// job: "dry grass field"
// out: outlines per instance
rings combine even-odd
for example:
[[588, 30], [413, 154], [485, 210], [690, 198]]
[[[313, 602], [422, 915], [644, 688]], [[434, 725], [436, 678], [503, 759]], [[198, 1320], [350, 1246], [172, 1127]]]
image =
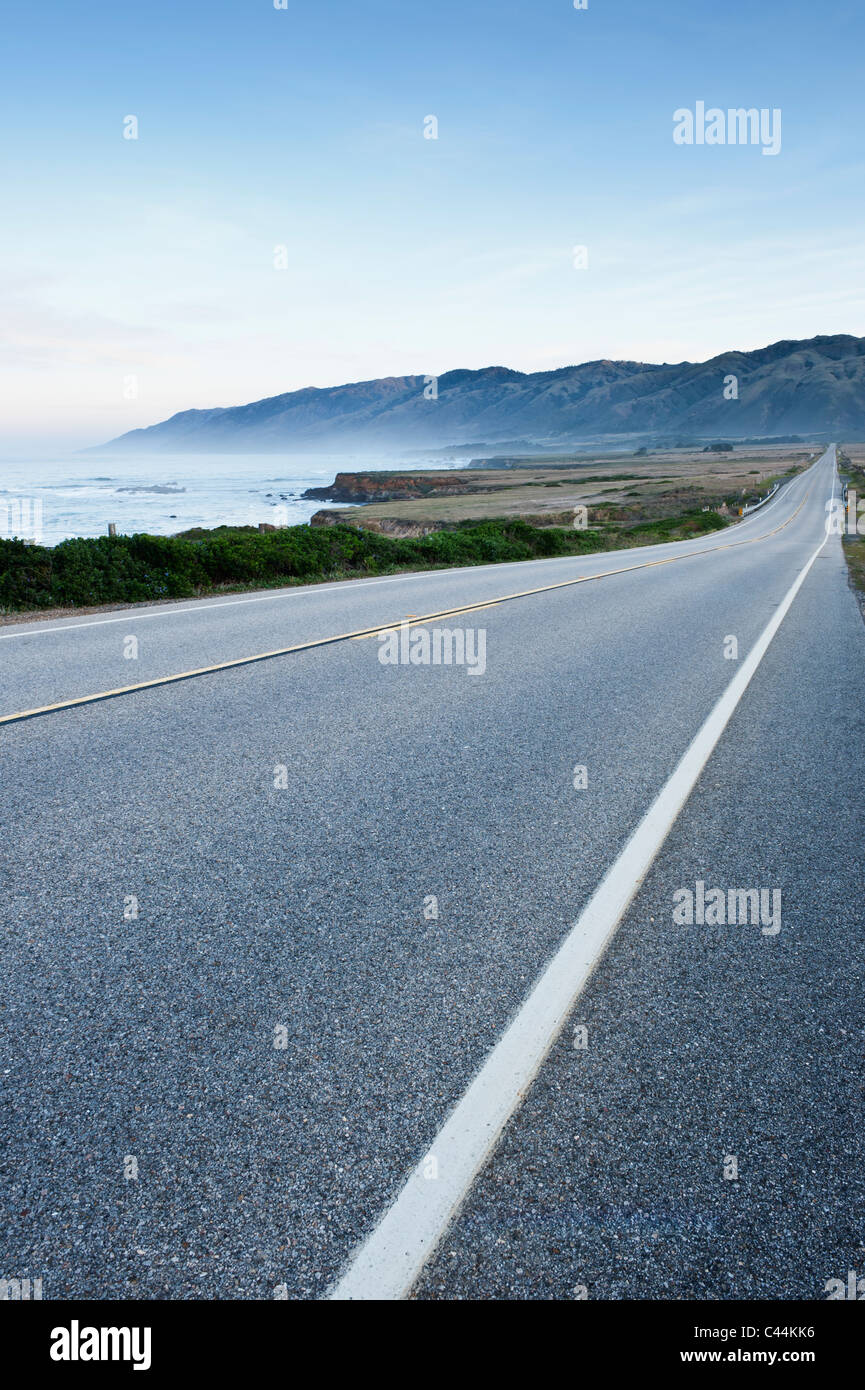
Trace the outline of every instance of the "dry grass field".
[[[535, 525], [568, 525], [576, 505], [587, 506], [591, 520], [632, 523], [709, 508], [735, 514], [741, 504], [765, 494], [775, 479], [803, 469], [823, 451], [814, 445], [738, 446], [732, 453], [709, 453], [684, 449], [640, 455], [599, 455], [593, 458], [507, 461], [506, 466], [462, 469], [432, 475], [450, 484], [462, 481], [466, 490], [459, 495], [432, 495], [371, 502], [361, 507], [319, 513], [316, 522], [329, 525], [338, 520], [395, 534], [412, 533], [467, 521], [519, 516]], [[386, 488], [387, 473], [370, 475]], [[409, 468], [398, 475], [403, 478], [413, 472]]]

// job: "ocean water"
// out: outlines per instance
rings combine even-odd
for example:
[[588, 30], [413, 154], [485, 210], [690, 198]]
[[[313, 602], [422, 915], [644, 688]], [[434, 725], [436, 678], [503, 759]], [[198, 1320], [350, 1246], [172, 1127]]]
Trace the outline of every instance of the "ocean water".
[[315, 511], [335, 504], [301, 499], [305, 488], [331, 483], [336, 471], [396, 467], [400, 464], [346, 455], [186, 455], [138, 458], [97, 456], [59, 458], [39, 462], [13, 458], [0, 461], [0, 536], [22, 535], [48, 546], [70, 537], [106, 535], [109, 522], [116, 523], [118, 535], [139, 531], [165, 535], [194, 527], [267, 523], [285, 525], [307, 522]]

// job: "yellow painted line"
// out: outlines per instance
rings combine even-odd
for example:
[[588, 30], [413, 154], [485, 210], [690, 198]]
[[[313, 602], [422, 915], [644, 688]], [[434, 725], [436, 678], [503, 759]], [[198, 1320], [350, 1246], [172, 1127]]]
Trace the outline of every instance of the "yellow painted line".
[[231, 669], [293, 653], [343, 641], [353, 637], [373, 634], [378, 628], [346, 633], [308, 641], [271, 651], [243, 657], [100, 692], [57, 702], [53, 704], [18, 712], [0, 717], [0, 725], [6, 724], [61, 710], [109, 699], [138, 691], [159, 687], [212, 673]]
[[617, 575], [652, 567], [656, 567], [693, 557], [750, 544], [767, 539], [781, 531], [794, 520], [804, 505], [812, 489], [810, 486], [800, 504], [786, 521], [768, 533], [739, 541], [722, 544], [654, 561], [642, 562], [636, 565], [616, 568], [593, 575], [581, 576], [554, 584], [506, 595], [438, 613], [412, 618], [412, 615], [369, 631], [353, 635], [351, 640], [366, 640], [381, 633], [389, 633], [397, 630], [404, 622], [411, 626], [446, 617], [451, 617], [480, 610], [516, 599]]
[[204, 675], [233, 669], [255, 663], [348, 640], [360, 640], [398, 629], [401, 622], [424, 623], [477, 611], [521, 598], [593, 581], [602, 578], [666, 564], [767, 539], [784, 529], [800, 512], [812, 490], [810, 486], [797, 509], [782, 525], [763, 535], [666, 558], [623, 567], [498, 597], [472, 604], [419, 616], [410, 615], [391, 623], [303, 642], [294, 645], [115, 688], [13, 713], [0, 717], [0, 726], [25, 720], [199, 677]]

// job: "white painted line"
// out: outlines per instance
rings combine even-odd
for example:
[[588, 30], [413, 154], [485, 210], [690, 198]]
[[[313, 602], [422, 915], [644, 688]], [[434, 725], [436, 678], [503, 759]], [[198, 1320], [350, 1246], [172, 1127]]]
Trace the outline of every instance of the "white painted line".
[[[82, 628], [121, 623], [159, 617], [170, 617], [178, 614], [206, 612], [231, 606], [272, 601], [280, 599], [305, 597], [314, 594], [334, 592], [345, 587], [346, 582], [354, 588], [362, 588], [414, 578], [426, 572], [419, 572], [408, 575], [390, 576], [381, 579], [348, 581], [336, 585], [286, 587], [284, 591], [238, 599], [213, 601], [203, 598], [193, 605], [183, 606], [167, 605], [163, 608], [146, 611], [133, 607], [126, 608], [116, 617], [61, 624], [56, 620], [47, 620], [59, 625], [18, 632], [0, 633], [0, 640], [38, 636]], [[433, 571], [434, 575], [445, 571]], [[39, 621], [38, 617], [34, 617], [33, 622]], [[577, 559], [581, 557], [562, 557]]]
[[[374, 579], [347, 580], [331, 585], [287, 586], [281, 591], [228, 600], [199, 599], [196, 603], [183, 606], [170, 604], [147, 611], [134, 606], [125, 609], [116, 617], [63, 623], [58, 619], [41, 619], [34, 615], [32, 622], [51, 622], [51, 626], [31, 629], [27, 623], [24, 631], [0, 632], [0, 641], [42, 636], [66, 631], [147, 619], [171, 617], [180, 614], [209, 612], [214, 609], [336, 592], [351, 586], [349, 592], [366, 587], [440, 577], [444, 579], [466, 573], [477, 574], [492, 570], [501, 571], [527, 565], [547, 565], [567, 563], [590, 564], [617, 552], [597, 552], [591, 555], [558, 556], [528, 561], [518, 561], [413, 572]], [[636, 547], [631, 553], [638, 555], [650, 549], [659, 553], [673, 546], [695, 545], [698, 539], [666, 543], [656, 546]], [[729, 534], [733, 529], [763, 518], [746, 517], [719, 534]], [[810, 468], [793, 480], [793, 483], [806, 476]], [[781, 492], [783, 497], [789, 496], [790, 486]], [[809, 467], [817, 467], [824, 455]]]
[[[567, 936], [395, 1200], [327, 1296], [337, 1300], [397, 1300], [405, 1297], [447, 1230], [513, 1114], [525, 1096], [586, 983], [665, 840], [828, 537], [828, 532], [799, 574], [753, 647]], [[437, 1176], [426, 1176], [434, 1159]]]

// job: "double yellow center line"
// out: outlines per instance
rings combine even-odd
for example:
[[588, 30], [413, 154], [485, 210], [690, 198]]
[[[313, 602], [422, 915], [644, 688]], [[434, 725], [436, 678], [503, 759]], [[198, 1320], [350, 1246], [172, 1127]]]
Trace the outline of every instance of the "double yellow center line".
[[746, 545], [770, 538], [791, 523], [800, 512], [813, 488], [809, 487], [798, 507], [784, 523], [763, 535], [680, 554], [653, 561], [647, 561], [501, 596], [475, 603], [418, 616], [412, 616], [376, 626], [303, 642], [289, 646], [98, 692], [0, 716], [0, 725], [11, 724], [53, 713], [183, 681], [349, 640], [360, 640], [398, 629], [402, 622], [408, 622], [409, 626], [447, 619], [474, 612], [521, 598], [557, 590], [647, 568], [659, 567], [688, 558]]

